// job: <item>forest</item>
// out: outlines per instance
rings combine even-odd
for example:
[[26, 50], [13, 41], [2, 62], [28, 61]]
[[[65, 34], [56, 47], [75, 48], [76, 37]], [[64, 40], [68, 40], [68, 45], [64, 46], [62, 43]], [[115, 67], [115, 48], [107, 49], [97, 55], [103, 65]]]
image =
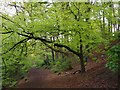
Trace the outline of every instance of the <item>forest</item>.
[[0, 35], [1, 41], [0, 48], [1, 62], [0, 62], [2, 66], [0, 66], [2, 75], [1, 79], [2, 83], [2, 88], [118, 88], [120, 83], [118, 79], [119, 72], [120, 54], [120, 2], [113, 2], [111, 1], [107, 2], [87, 1], [89, 2], [46, 2], [48, 1], [40, 2], [7, 2], [2, 6], [14, 9], [9, 12], [16, 12], [12, 15], [2, 11], [0, 11], [0, 17], [2, 21], [0, 29]]

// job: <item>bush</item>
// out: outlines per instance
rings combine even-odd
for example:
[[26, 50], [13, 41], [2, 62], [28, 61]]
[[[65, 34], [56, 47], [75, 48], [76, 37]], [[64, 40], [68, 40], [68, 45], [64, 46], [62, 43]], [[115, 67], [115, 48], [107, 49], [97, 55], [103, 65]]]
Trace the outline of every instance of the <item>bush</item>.
[[71, 65], [70, 60], [55, 60], [54, 62], [50, 62], [50, 67], [53, 72], [62, 72], [68, 70], [72, 68]]
[[109, 50], [107, 53], [108, 57], [108, 60], [106, 66], [107, 67], [112, 71], [115, 72], [117, 72], [119, 67], [119, 63], [120, 57], [119, 59], [120, 55], [119, 56], [120, 52], [120, 44], [118, 44], [114, 46], [110, 49]]
[[5, 64], [2, 65], [2, 86], [5, 87], [14, 87], [16, 85], [17, 81], [21, 79], [21, 78], [25, 76], [29, 69], [33, 68], [31, 67], [36, 67], [38, 68], [42, 66], [43, 62], [43, 60], [40, 60], [39, 56], [30, 56], [30, 55], [28, 56], [24, 57], [26, 56], [20, 57], [17, 56], [13, 58], [5, 59], [5, 62], [6, 60]]

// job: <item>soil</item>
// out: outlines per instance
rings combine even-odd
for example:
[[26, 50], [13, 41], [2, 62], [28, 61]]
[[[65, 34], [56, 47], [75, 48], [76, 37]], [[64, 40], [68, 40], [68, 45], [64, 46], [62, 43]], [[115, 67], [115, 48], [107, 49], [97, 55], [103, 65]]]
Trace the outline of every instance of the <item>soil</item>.
[[20, 88], [114, 88], [118, 87], [118, 78], [117, 74], [112, 72], [105, 67], [105, 60], [101, 59], [101, 61], [99, 62], [95, 62], [91, 60], [89, 60], [86, 66], [86, 72], [84, 73], [78, 73], [80, 72], [73, 73], [80, 67], [78, 66], [80, 65], [76, 64], [73, 69], [62, 73], [57, 73], [59, 74], [54, 73], [47, 69], [42, 69], [32, 68], [24, 79], [20, 80], [17, 86], [15, 87]]
[[[28, 73], [25, 78], [19, 81], [16, 87], [17, 88], [117, 88], [119, 86], [118, 83], [118, 74], [110, 71], [109, 69], [105, 67], [106, 61], [106, 56], [104, 54], [100, 53], [94, 51], [93, 54], [95, 56], [92, 56], [97, 58], [97, 60], [96, 62], [92, 60], [89, 58], [87, 62], [86, 68], [86, 72], [84, 73], [79, 72], [80, 67], [79, 62], [73, 63], [72, 65], [73, 69], [71, 70], [66, 71], [61, 73], [54, 73], [51, 71], [47, 69], [42, 69], [32, 68]], [[113, 45], [109, 45], [112, 47], [114, 44], [113, 42]], [[104, 47], [105, 46], [101, 46], [100, 48]], [[117, 43], [119, 42], [115, 42], [115, 44]]]

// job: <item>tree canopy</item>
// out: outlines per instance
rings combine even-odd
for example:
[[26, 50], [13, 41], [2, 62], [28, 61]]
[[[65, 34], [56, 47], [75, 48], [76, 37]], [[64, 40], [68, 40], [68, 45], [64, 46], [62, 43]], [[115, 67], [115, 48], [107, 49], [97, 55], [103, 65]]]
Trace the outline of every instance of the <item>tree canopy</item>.
[[[55, 52], [58, 52], [66, 54], [69, 51], [76, 55], [80, 60], [79, 60], [81, 64], [81, 71], [85, 73], [85, 67], [83, 58], [86, 56], [86, 53], [90, 53], [95, 49], [102, 43], [107, 44], [112, 40], [117, 38], [118, 40], [119, 36], [119, 25], [120, 21], [119, 12], [119, 5], [118, 3], [108, 2], [104, 3], [104, 2], [99, 3], [97, 2], [61, 2], [57, 3], [53, 2], [54, 3], [44, 2], [30, 2], [18, 3], [12, 2], [14, 3], [9, 3], [9, 6], [14, 7], [16, 11], [16, 15], [10, 16], [1, 12], [2, 22], [1, 32], [2, 38], [2, 53], [1, 53], [3, 61], [4, 67], [10, 67], [7, 65], [15, 65], [16, 62], [21, 62], [23, 58], [21, 57], [26, 57], [27, 55], [36, 53], [40, 52], [43, 48], [49, 48]], [[4, 71], [7, 72], [7, 70]]]

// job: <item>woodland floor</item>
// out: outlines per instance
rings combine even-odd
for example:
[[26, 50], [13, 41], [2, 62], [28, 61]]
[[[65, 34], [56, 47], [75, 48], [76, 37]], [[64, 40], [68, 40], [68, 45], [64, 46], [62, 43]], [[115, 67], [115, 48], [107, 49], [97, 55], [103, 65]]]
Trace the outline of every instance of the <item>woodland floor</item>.
[[88, 60], [88, 62], [86, 66], [86, 72], [84, 73], [77, 73], [77, 71], [74, 75], [73, 72], [79, 69], [79, 62], [77, 65], [77, 63], [73, 65], [73, 69], [59, 74], [54, 73], [47, 69], [41, 69], [33, 68], [30, 70], [25, 78], [19, 81], [18, 85], [15, 87], [20, 88], [114, 88], [118, 87], [118, 78], [117, 74], [112, 72], [105, 67], [105, 63], [106, 63], [104, 59], [100, 59], [100, 62], [95, 62], [91, 60]]
[[[116, 73], [111, 72], [108, 68], [105, 67], [106, 62], [106, 58], [105, 56], [95, 52], [94, 50], [93, 56], [94, 55], [99, 58], [96, 59], [100, 61], [98, 62], [96, 62], [92, 60], [89, 58], [89, 59], [86, 66], [86, 72], [84, 73], [80, 73], [76, 72], [75, 74], [72, 73], [81, 68], [80, 67], [79, 62], [73, 63], [72, 65], [73, 69], [71, 70], [66, 71], [60, 74], [58, 74], [54, 73], [47, 69], [43, 69], [33, 68], [29, 70], [27, 74], [23, 79], [19, 81], [15, 88], [19, 88], [19, 90], [23, 88], [118, 88], [118, 74]], [[109, 46], [112, 46], [120, 41], [115, 41]], [[103, 45], [102, 47], [104, 47]], [[100, 46], [99, 48], [101, 48]]]

